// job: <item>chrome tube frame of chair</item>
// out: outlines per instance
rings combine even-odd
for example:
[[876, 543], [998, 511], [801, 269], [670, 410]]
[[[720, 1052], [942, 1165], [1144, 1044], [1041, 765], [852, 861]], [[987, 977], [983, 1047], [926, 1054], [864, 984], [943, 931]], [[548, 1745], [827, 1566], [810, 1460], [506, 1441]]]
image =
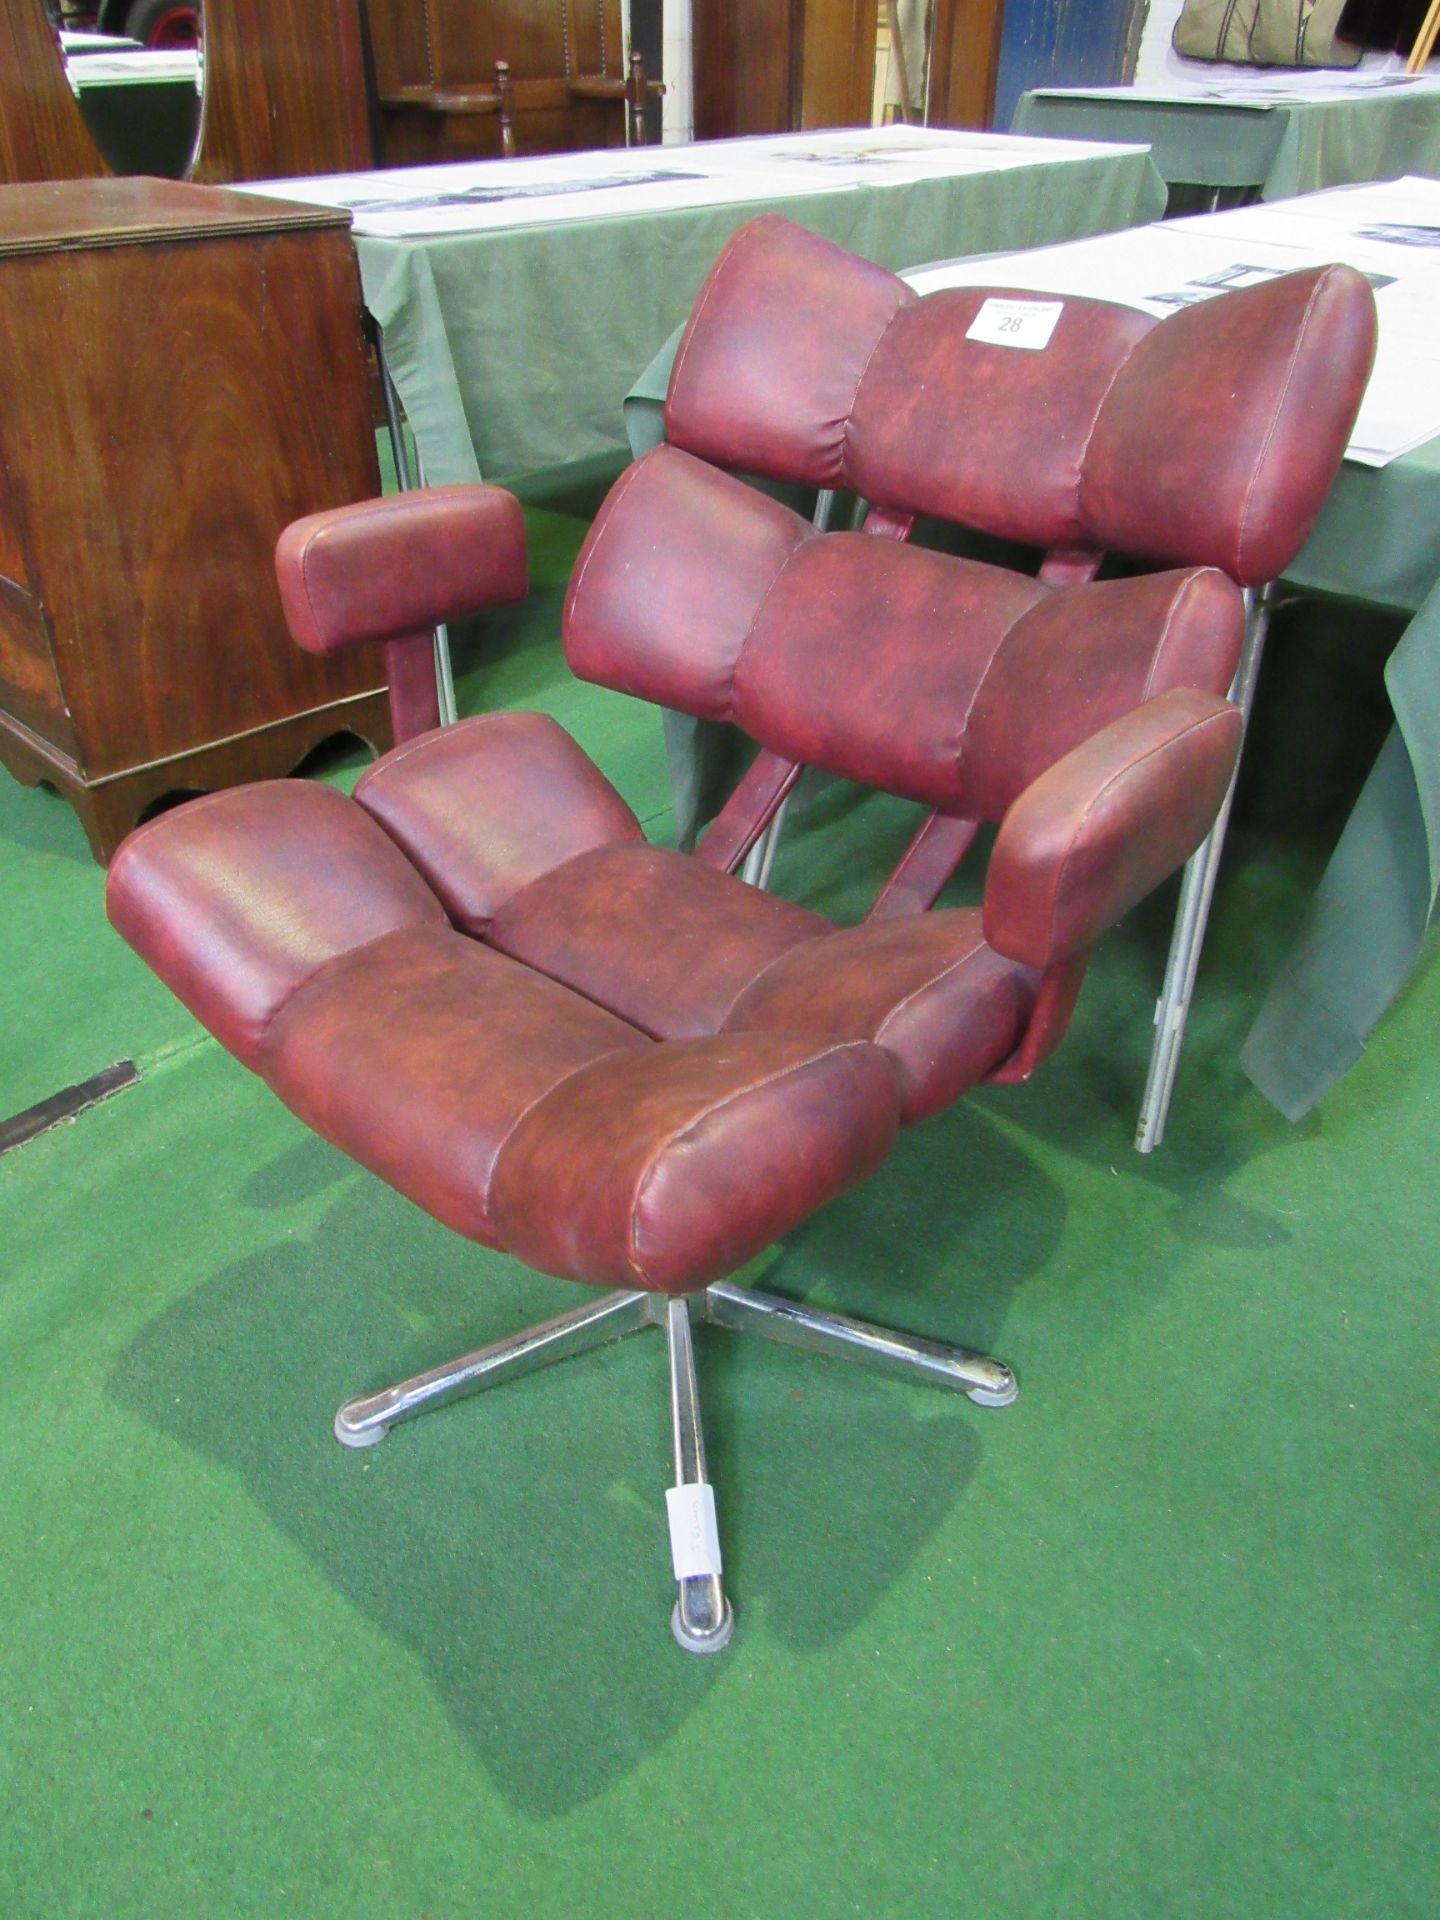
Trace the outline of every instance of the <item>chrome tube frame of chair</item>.
[[[399, 492], [410, 492], [426, 484], [417, 449], [414, 463], [404, 435], [401, 403], [386, 361], [382, 338], [377, 327], [374, 332], [374, 341], [380, 374], [387, 426]], [[447, 625], [441, 624], [433, 631], [438, 714], [440, 725], [451, 724], [459, 717]]]
[[[1155, 1033], [1134, 1145], [1140, 1153], [1151, 1153], [1162, 1141], [1179, 1066], [1180, 1056], [1239, 772], [1239, 762], [1212, 830], [1184, 869], [1162, 989], [1155, 1010]], [[1263, 588], [1246, 590], [1246, 633], [1229, 699], [1239, 707], [1247, 730], [1276, 591], [1274, 581]]]
[[[613, 1291], [566, 1313], [385, 1388], [347, 1401], [334, 1418], [334, 1437], [350, 1449], [377, 1445], [391, 1427], [435, 1408], [653, 1326], [665, 1329], [669, 1356], [675, 1489], [709, 1488], [690, 1327], [692, 1319], [821, 1355], [855, 1361], [873, 1371], [962, 1393], [981, 1408], [1010, 1406], [1020, 1391], [1014, 1373], [1005, 1363], [960, 1347], [902, 1333], [723, 1280], [689, 1296], [669, 1296], [642, 1290]], [[710, 1571], [683, 1573], [675, 1520], [670, 1532], [678, 1590], [670, 1626], [679, 1646], [691, 1653], [719, 1652], [731, 1638], [735, 1613], [723, 1590], [718, 1548]]]

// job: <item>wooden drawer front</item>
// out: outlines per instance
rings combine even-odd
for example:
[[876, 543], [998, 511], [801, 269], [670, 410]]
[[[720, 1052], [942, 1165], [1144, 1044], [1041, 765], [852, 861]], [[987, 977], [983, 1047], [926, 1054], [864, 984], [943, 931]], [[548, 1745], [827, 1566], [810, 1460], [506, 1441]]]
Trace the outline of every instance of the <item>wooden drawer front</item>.
[[9, 580], [0, 580], [0, 712], [7, 713], [45, 740], [73, 755], [76, 737], [67, 714], [43, 617], [32, 596]]
[[[354, 259], [346, 234], [332, 231], [101, 248], [0, 262], [0, 333], [13, 347], [0, 378], [0, 407], [11, 470], [25, 475], [28, 553], [45, 602], [58, 666], [90, 778], [151, 762], [383, 684], [378, 660], [309, 657], [288, 639], [273, 575], [273, 542], [293, 517], [379, 492]], [[55, 341], [67, 343], [58, 375]]]

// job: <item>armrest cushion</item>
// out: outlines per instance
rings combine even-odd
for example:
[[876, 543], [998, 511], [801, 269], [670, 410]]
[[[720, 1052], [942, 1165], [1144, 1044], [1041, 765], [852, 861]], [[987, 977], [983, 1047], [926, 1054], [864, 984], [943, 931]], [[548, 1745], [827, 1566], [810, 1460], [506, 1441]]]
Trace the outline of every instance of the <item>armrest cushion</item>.
[[1148, 701], [1075, 748], [1028, 786], [1007, 811], [994, 844], [986, 879], [982, 922], [987, 943], [1003, 956], [1039, 967], [1050, 966], [1087, 946], [1188, 858], [1208, 832], [1224, 799], [1241, 746], [1241, 712], [1227, 701], [1195, 689], [1179, 688]]
[[286, 620], [298, 645], [324, 655], [355, 643], [387, 641], [424, 633], [444, 622], [524, 599], [528, 584], [524, 523], [517, 499], [498, 487], [472, 485], [425, 489], [317, 513], [294, 522], [281, 534], [276, 551], [276, 571]]

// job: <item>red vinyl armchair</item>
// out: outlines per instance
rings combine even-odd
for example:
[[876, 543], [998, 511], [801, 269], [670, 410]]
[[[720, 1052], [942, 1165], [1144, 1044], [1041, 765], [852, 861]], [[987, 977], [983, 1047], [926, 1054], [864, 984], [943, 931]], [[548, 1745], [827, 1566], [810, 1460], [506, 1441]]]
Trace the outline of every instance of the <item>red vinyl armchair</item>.
[[[691, 1317], [928, 1380], [995, 1407], [1016, 1395], [1006, 1365], [736, 1285], [744, 1263], [880, 1167], [896, 1135], [979, 1084], [1026, 1078], [1063, 1036], [1094, 940], [1198, 845], [1227, 791], [1241, 724], [1225, 695], [1242, 633], [1241, 594], [1223, 563], [1320, 501], [1283, 377], [1269, 430], [1298, 449], [1261, 488], [1249, 446], [1235, 448], [1214, 361], [1273, 337], [1285, 355], [1317, 325], [1337, 355], [1367, 287], [1344, 269], [1300, 275], [1145, 332], [1136, 315], [1069, 301], [1054, 335], [1050, 399], [1035, 403], [1039, 356], [967, 338], [983, 295], [914, 298], [893, 278], [768, 215], [738, 235], [702, 290], [671, 387], [669, 441], [617, 481], [578, 558], [564, 614], [565, 653], [579, 675], [743, 727], [759, 744], [754, 766], [693, 857], [651, 846], [620, 796], [555, 722], [540, 714], [492, 713], [437, 730], [428, 666], [432, 625], [521, 596], [526, 570], [519, 507], [496, 488], [438, 489], [316, 516], [288, 530], [277, 557], [287, 615], [304, 647], [386, 646], [399, 745], [364, 774], [353, 797], [297, 780], [205, 796], [138, 829], [112, 862], [107, 906], [117, 928], [210, 1031], [312, 1128], [457, 1232], [602, 1292], [565, 1316], [340, 1408], [336, 1436], [359, 1447], [424, 1409], [650, 1324], [666, 1329], [677, 1483], [669, 1495], [676, 1638], [691, 1652], [718, 1650], [731, 1634], [696, 1394]], [[866, 923], [842, 929], [733, 875], [805, 763], [918, 800], [926, 819]], [[1173, 467], [1199, 440], [1214, 451], [1210, 564], [1100, 582], [1065, 554], [1124, 532], [1163, 564], [1179, 537]], [[1013, 534], [1059, 553], [1040, 580], [884, 538], [919, 511], [961, 518], [985, 499]], [[856, 486], [874, 504], [866, 533], [825, 534], [725, 469]], [[980, 908], [926, 911], [978, 820], [998, 822]], [[1193, 359], [1195, 391], [1172, 386]]]

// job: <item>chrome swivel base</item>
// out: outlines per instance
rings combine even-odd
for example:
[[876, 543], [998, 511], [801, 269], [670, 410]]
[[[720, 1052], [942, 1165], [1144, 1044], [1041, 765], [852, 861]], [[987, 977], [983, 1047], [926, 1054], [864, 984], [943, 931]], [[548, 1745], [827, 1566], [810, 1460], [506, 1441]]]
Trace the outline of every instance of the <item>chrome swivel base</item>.
[[724, 1281], [690, 1296], [670, 1297], [646, 1291], [620, 1291], [341, 1407], [334, 1421], [335, 1438], [350, 1448], [376, 1445], [393, 1425], [468, 1394], [610, 1342], [651, 1325], [665, 1328], [669, 1353], [675, 1484], [666, 1494], [677, 1597], [670, 1624], [677, 1642], [689, 1653], [719, 1652], [733, 1633], [734, 1613], [724, 1593], [712, 1488], [707, 1479], [691, 1334], [692, 1318], [822, 1354], [853, 1359], [874, 1370], [962, 1392], [979, 1406], [1004, 1407], [1017, 1398], [1018, 1386], [1008, 1365], [967, 1350], [906, 1335]]

